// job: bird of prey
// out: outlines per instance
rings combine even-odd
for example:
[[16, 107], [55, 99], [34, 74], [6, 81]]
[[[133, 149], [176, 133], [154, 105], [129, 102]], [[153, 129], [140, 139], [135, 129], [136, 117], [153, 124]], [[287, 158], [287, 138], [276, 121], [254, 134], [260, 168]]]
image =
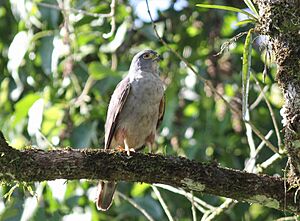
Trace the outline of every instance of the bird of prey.
[[[131, 151], [137, 150], [145, 145], [149, 145], [151, 147], [154, 143], [156, 131], [163, 117], [165, 107], [164, 86], [159, 76], [158, 63], [161, 59], [157, 52], [149, 49], [142, 51], [135, 55], [131, 63], [128, 74], [117, 86], [114, 91], [109, 104], [105, 126], [105, 149], [112, 149], [116, 148], [125, 150], [129, 156]], [[97, 208], [104, 211], [108, 210], [111, 205], [116, 186], [116, 182], [110, 181], [108, 182], [100, 180], [98, 186], [98, 195], [96, 203]]]

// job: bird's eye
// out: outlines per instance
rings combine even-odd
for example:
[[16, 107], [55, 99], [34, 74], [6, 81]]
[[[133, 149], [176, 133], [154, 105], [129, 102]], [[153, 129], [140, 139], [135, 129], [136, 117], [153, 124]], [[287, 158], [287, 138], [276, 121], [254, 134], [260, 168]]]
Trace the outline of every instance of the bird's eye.
[[151, 58], [151, 54], [149, 53], [147, 53], [143, 55], [143, 58], [146, 59], [150, 59]]

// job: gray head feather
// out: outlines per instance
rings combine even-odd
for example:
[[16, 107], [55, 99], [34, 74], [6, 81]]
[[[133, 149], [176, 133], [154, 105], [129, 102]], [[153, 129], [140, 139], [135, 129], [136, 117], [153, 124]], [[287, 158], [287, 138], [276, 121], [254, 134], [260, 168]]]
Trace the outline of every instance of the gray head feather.
[[130, 67], [130, 72], [134, 71], [135, 72], [139, 70], [144, 71], [152, 71], [156, 69], [157, 69], [157, 62], [162, 59], [161, 56], [157, 55], [159, 54], [153, 50], [149, 49], [147, 49], [137, 53], [133, 58]]

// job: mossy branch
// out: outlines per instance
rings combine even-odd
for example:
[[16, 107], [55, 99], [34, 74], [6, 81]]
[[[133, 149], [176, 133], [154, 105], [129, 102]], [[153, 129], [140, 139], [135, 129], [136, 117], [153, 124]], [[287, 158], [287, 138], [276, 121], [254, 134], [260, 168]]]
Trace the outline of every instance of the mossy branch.
[[285, 147], [288, 153], [290, 166], [288, 181], [291, 184], [299, 188], [300, 166], [300, 150], [299, 146], [300, 132], [300, 64], [300, 37], [299, 33], [300, 29], [300, 0], [281, 0], [273, 1], [257, 0], [257, 4], [259, 9], [260, 20], [256, 27], [258, 33], [269, 36], [269, 42], [275, 55], [275, 60], [278, 67], [277, 70], [277, 80], [282, 89], [285, 102], [281, 111], [283, 119], [283, 132], [285, 139]]
[[90, 149], [79, 150], [73, 149], [61, 149], [45, 151], [36, 149], [17, 150], [9, 146], [0, 134], [0, 180], [5, 181], [23, 181], [27, 182], [60, 179], [62, 178], [70, 180], [81, 179], [97, 179], [135, 182], [156, 183], [167, 184], [172, 186], [205, 193], [215, 195], [227, 197], [241, 201], [246, 201], [252, 203], [259, 203], [265, 206], [288, 211], [295, 213], [299, 213], [300, 209], [300, 199], [294, 201], [295, 191], [284, 188], [284, 179], [265, 175], [259, 175], [222, 167], [214, 164], [201, 163], [180, 157], [166, 156], [151, 154], [133, 153], [129, 158], [125, 153], [121, 153], [116, 151], [109, 151]]

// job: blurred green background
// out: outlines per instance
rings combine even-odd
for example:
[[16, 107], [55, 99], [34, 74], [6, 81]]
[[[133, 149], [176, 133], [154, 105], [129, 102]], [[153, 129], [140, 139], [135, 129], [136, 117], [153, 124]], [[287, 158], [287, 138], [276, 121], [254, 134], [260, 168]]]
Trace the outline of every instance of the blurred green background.
[[[149, 22], [145, 1], [133, 0], [118, 0], [115, 9], [116, 31], [110, 36], [106, 35], [111, 31], [111, 17], [93, 16], [87, 13], [110, 13], [110, 0], [47, 0], [42, 3], [55, 5], [60, 4], [64, 5], [65, 11], [42, 4], [38, 0], [0, 1], [0, 128], [11, 145], [16, 148], [23, 148], [30, 145], [45, 149], [60, 147], [85, 148], [98, 148], [103, 146], [104, 136], [104, 125], [108, 103], [115, 86], [127, 72], [133, 55], [144, 48], [151, 48], [160, 53], [164, 58], [160, 65], [161, 77], [165, 84], [167, 101], [165, 117], [157, 137], [157, 152], [168, 155], [182, 156], [202, 162], [218, 162], [222, 166], [243, 170], [249, 157], [249, 149], [244, 125], [239, 116], [231, 112], [220, 98], [216, 97], [177, 57], [158, 41]], [[241, 109], [241, 70], [244, 36], [231, 44], [228, 50], [217, 56], [222, 44], [239, 33], [249, 30], [253, 25], [236, 26], [236, 22], [242, 19], [240, 14], [225, 11], [201, 9], [196, 7], [196, 3], [212, 3], [206, 2], [179, 0], [149, 0], [151, 11], [159, 32], [171, 47], [189, 61], [201, 76], [210, 79], [219, 92], [235, 107]], [[10, 197], [3, 197], [16, 183], [3, 183], [0, 189], [0, 220], [10, 221], [21, 220], [147, 220], [140, 212], [125, 200], [116, 196], [112, 208], [106, 213], [97, 211], [94, 204], [97, 181], [70, 181], [60, 180], [40, 183], [19, 184]], [[281, 128], [279, 110], [283, 103], [280, 89], [275, 81], [275, 66], [270, 63], [265, 83], [262, 82], [263, 77], [265, 50], [258, 38], [253, 41], [252, 64], [252, 72], [259, 79], [274, 110], [276, 119]], [[156, 220], [168, 220], [157, 198], [148, 184], [132, 183], [119, 183], [118, 190], [132, 199], [142, 207]], [[217, 216], [214, 220], [274, 220], [287, 214], [255, 204], [237, 203]], [[192, 220], [191, 203], [184, 196], [159, 189], [175, 220]], [[264, 135], [274, 128], [266, 102], [262, 100], [251, 109], [251, 120]], [[263, 172], [271, 175], [278, 174], [282, 176], [286, 161], [285, 158], [274, 163]], [[194, 194], [213, 206], [218, 206], [226, 199], [218, 197], [196, 193]], [[253, 104], [261, 93], [251, 78], [249, 103]], [[242, 1], [217, 0], [213, 4], [228, 5], [243, 9], [247, 7]], [[272, 156], [272, 152], [265, 146], [257, 157], [256, 166]], [[273, 144], [278, 145], [274, 132], [270, 139]], [[254, 135], [255, 143], [257, 147], [261, 140]], [[201, 221], [202, 213], [197, 211], [197, 219]], [[86, 12], [77, 11], [72, 9], [79, 9]]]

